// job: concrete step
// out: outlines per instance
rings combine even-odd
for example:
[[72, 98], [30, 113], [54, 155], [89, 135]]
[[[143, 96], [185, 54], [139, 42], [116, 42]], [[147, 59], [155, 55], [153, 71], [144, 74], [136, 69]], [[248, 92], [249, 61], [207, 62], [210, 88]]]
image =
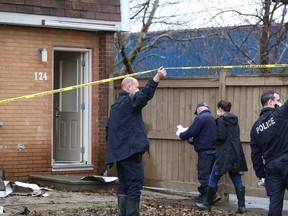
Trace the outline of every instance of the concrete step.
[[38, 175], [33, 174], [29, 175], [29, 177], [32, 182], [40, 186], [45, 187], [54, 188], [59, 190], [63, 190], [75, 192], [86, 191], [91, 191], [96, 192], [100, 190], [108, 190], [112, 188], [116, 189], [118, 186], [118, 181], [109, 182], [105, 182], [94, 179], [92, 180], [82, 180], [81, 178], [85, 177], [86, 175], [75, 174], [67, 175]]

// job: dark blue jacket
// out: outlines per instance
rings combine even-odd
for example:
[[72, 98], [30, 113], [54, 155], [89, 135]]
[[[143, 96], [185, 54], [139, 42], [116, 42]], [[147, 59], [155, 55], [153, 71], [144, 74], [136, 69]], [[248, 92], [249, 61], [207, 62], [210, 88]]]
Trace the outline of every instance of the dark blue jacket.
[[254, 124], [252, 128], [250, 133], [251, 137], [250, 143], [251, 149], [251, 157], [253, 164], [253, 168], [258, 178], [264, 178], [266, 177], [264, 161], [266, 165], [270, 161], [288, 152], [288, 100], [280, 107], [275, 109], [267, 107], [262, 109], [259, 117]]
[[149, 100], [153, 98], [155, 92], [158, 85], [158, 83], [153, 80], [149, 80], [145, 87], [132, 95], [125, 91], [121, 90], [117, 99], [111, 107], [109, 119], [106, 127], [107, 151], [106, 163], [109, 164], [125, 159], [134, 154], [139, 152], [144, 153], [145, 151], [149, 152], [149, 141], [147, 136], [145, 127], [142, 116], [142, 108], [146, 105]]
[[183, 140], [187, 140], [192, 137], [193, 137], [193, 142], [195, 151], [198, 152], [204, 150], [215, 150], [215, 147], [213, 143], [216, 136], [216, 127], [215, 118], [214, 118], [209, 110], [204, 110], [196, 117], [190, 126], [186, 131], [181, 133], [179, 137]]

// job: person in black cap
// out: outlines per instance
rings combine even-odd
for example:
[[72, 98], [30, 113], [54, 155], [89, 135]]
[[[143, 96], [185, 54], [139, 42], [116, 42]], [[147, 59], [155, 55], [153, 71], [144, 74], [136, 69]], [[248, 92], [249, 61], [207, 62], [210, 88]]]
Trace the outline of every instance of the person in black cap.
[[[190, 144], [194, 145], [194, 148], [198, 155], [198, 162], [197, 166], [198, 176], [198, 180], [200, 184], [200, 187], [198, 187], [199, 195], [195, 200], [197, 202], [203, 202], [207, 192], [210, 172], [215, 160], [215, 149], [214, 142], [216, 135], [216, 126], [215, 119], [211, 113], [207, 104], [205, 103], [199, 103], [196, 107], [194, 114], [197, 115], [187, 130], [183, 128], [178, 129], [176, 133], [182, 140], [187, 140]], [[216, 192], [213, 202], [214, 203], [221, 199], [220, 195]]]

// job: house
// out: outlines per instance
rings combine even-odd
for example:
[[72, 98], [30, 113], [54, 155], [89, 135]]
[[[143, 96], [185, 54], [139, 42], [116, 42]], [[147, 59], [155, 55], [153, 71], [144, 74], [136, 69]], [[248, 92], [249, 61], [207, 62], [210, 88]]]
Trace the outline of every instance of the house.
[[105, 161], [106, 144], [105, 139], [105, 125], [107, 120], [108, 106], [108, 84], [103, 84], [32, 98], [20, 99], [16, 101], [1, 103], [4, 99], [19, 97], [63, 88], [108, 78], [113, 71], [114, 63], [114, 32], [129, 30], [129, 8], [128, 1], [122, 0], [109, 0], [105, 1], [91, 0], [49, 0], [45, 1], [31, 0], [16, 0], [12, 1], [0, 0], [0, 77], [1, 81], [0, 98], [0, 161], [6, 171], [7, 178], [13, 180], [26, 180], [30, 174], [63, 174], [92, 173], [99, 174], [106, 168]]

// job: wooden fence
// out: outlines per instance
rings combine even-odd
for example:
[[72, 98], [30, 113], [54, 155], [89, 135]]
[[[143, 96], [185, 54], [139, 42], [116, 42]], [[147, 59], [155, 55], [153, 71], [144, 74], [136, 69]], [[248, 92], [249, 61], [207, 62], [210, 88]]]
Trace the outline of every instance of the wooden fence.
[[[143, 114], [150, 142], [150, 159], [147, 154], [144, 157], [145, 181], [145, 185], [149, 186], [190, 191], [197, 191], [199, 184], [197, 178], [197, 156], [192, 145], [185, 141], [181, 141], [176, 135], [176, 126], [180, 124], [185, 127], [189, 126], [195, 116], [194, 113], [197, 102], [205, 102], [208, 104], [213, 115], [216, 116], [216, 106], [218, 101], [222, 99], [229, 100], [232, 104], [232, 112], [238, 116], [240, 126], [241, 140], [244, 150], [249, 170], [243, 174], [242, 179], [246, 188], [246, 195], [250, 195], [262, 197], [266, 197], [266, 193], [263, 187], [258, 185], [258, 179], [255, 175], [250, 156], [250, 130], [253, 123], [258, 117], [261, 109], [260, 98], [263, 90], [270, 89], [276, 90], [280, 94], [282, 102], [284, 102], [288, 93], [287, 85], [288, 81], [287, 76], [275, 75], [230, 75], [229, 71], [224, 70], [220, 72], [220, 76], [213, 77], [167, 78], [161, 81], [154, 97], [143, 110]], [[233, 185], [228, 175], [222, 177], [219, 187], [222, 194], [235, 194]], [[120, 82], [114, 82], [114, 87], [111, 83], [110, 90], [110, 104], [117, 97], [120, 86]], [[139, 79], [140, 87], [146, 85], [147, 79]]]

